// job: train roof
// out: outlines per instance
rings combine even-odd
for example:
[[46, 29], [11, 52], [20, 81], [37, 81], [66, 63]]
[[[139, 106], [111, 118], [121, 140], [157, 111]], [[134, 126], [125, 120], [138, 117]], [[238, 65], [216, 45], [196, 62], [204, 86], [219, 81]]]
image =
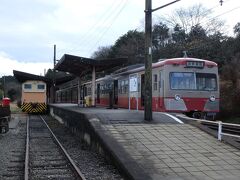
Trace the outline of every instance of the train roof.
[[[216, 67], [218, 66], [217, 63], [216, 63], [212, 61], [202, 59], [194, 58], [172, 58], [170, 59], [166, 59], [162, 60], [162, 59], [158, 62], [152, 64], [152, 67], [153, 69], [159, 67], [167, 65], [186, 65], [186, 63], [190, 61], [191, 62], [204, 62], [204, 66], [212, 67]], [[118, 73], [121, 74], [126, 74], [133, 73], [141, 71], [142, 71], [146, 68], [143, 66], [139, 67], [134, 69], [128, 70], [124, 72]]]
[[216, 63], [212, 61], [201, 59], [195, 58], [191, 58], [185, 57], [187, 58], [174, 58], [162, 60], [158, 62], [153, 64], [153, 68], [155, 66], [159, 67], [158, 66], [173, 64], [176, 65], [176, 64], [180, 65], [184, 65], [187, 63], [185, 62], [191, 61], [200, 62], [204, 62], [205, 64], [205, 66], [217, 66], [217, 63]]
[[[195, 58], [173, 58], [169, 59], [160, 59], [159, 62], [157, 62], [152, 64], [153, 69], [159, 67], [166, 65], [186, 65], [187, 62], [204, 62], [204, 66], [212, 67], [216, 67], [219, 66], [215, 62], [207, 60]], [[138, 64], [134, 65], [131, 65], [120, 69], [116, 71], [112, 74], [111, 75], [107, 75], [103, 77], [96, 79], [96, 81], [102, 81], [113, 80], [118, 77], [122, 75], [130, 74], [139, 72], [140, 71], [144, 71], [145, 68], [143, 64]], [[88, 84], [92, 82], [90, 81], [88, 81], [83, 84]]]
[[136, 64], [128, 66], [127, 66], [117, 70], [113, 72], [113, 74], [117, 74], [128, 71], [134, 69], [141, 67], [145, 66], [143, 65], [145, 64]]

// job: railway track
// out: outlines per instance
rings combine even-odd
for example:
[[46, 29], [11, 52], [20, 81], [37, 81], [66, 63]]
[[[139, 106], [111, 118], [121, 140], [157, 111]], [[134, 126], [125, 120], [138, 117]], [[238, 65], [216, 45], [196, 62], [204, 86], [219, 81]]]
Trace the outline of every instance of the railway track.
[[41, 116], [35, 116], [31, 115], [33, 116], [29, 116], [27, 123], [27, 134], [26, 145], [25, 168], [24, 180], [33, 179], [45, 179], [43, 180], [50, 179], [80, 179], [85, 180], [85, 178], [66, 151], [58, 140], [45, 121]]

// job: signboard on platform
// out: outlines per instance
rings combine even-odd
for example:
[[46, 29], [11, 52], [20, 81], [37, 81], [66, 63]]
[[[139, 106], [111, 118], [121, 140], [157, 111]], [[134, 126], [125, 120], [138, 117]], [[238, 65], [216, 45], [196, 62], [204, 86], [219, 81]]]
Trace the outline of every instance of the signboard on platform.
[[137, 75], [130, 75], [129, 80], [130, 84], [129, 82], [129, 91], [132, 92], [137, 92], [138, 90], [138, 79]]

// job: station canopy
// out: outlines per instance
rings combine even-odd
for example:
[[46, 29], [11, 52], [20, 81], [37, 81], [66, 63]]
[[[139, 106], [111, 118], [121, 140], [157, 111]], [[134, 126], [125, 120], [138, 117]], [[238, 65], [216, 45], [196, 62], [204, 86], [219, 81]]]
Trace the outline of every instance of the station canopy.
[[100, 59], [100, 60], [82, 57], [66, 54], [64, 54], [57, 64], [56, 63], [55, 69], [61, 71], [68, 72], [75, 75], [80, 77], [92, 72], [94, 66], [97, 73], [108, 69], [114, 68], [114, 67], [122, 65], [127, 62], [127, 58], [123, 58], [105, 59]]
[[28, 73], [15, 70], [13, 70], [14, 77], [20, 82], [22, 83], [28, 80], [32, 80], [43, 81], [47, 83], [51, 83], [51, 80], [50, 79], [43, 76], [36, 75]]

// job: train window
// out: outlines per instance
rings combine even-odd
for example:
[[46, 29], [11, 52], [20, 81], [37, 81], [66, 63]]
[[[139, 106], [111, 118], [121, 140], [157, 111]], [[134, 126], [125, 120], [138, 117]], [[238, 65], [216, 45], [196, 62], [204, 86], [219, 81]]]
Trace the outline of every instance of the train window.
[[126, 80], [124, 82], [124, 94], [128, 94], [129, 90], [129, 84], [128, 86], [129, 82], [130, 81]]
[[[128, 80], [120, 80], [118, 86], [119, 84], [118, 89], [119, 94], [124, 94], [128, 93], [128, 82], [129, 84]], [[111, 83], [111, 88], [114, 88], [112, 86], [114, 85], [112, 84]]]
[[204, 73], [196, 73], [196, 80], [197, 86], [197, 90], [204, 90], [206, 91], [217, 90], [217, 81], [216, 74]]
[[24, 84], [24, 89], [32, 89], [32, 85], [30, 84]]
[[217, 79], [216, 74], [204, 73], [183, 72], [173, 72], [171, 73], [170, 74], [170, 83], [171, 89], [188, 90], [192, 90], [209, 91], [213, 91], [217, 90]]
[[88, 87], [87, 90], [87, 95], [91, 95], [91, 87]]
[[119, 81], [119, 94], [124, 94], [124, 80], [120, 80], [122, 81]]
[[124, 88], [124, 94], [127, 94], [128, 92], [128, 85], [125, 85]]
[[43, 84], [38, 84], [37, 87], [37, 89], [44, 90], [45, 89], [45, 85]]
[[158, 88], [157, 84], [158, 84], [157, 78], [157, 74], [154, 74], [153, 79], [153, 90], [156, 91], [157, 91], [157, 86]]
[[159, 76], [159, 92], [162, 86], [162, 79], [161, 81], [162, 75], [162, 71], [160, 71]]
[[196, 89], [196, 86], [195, 75], [192, 71], [191, 73], [189, 72], [173, 72], [171, 73], [170, 74], [170, 83], [171, 89], [175, 89], [188, 90], [192, 90]]
[[138, 77], [138, 93], [140, 90], [140, 83], [141, 81], [140, 77]]
[[121, 90], [120, 86], [121, 84], [119, 79], [118, 84], [118, 93], [121, 94]]

